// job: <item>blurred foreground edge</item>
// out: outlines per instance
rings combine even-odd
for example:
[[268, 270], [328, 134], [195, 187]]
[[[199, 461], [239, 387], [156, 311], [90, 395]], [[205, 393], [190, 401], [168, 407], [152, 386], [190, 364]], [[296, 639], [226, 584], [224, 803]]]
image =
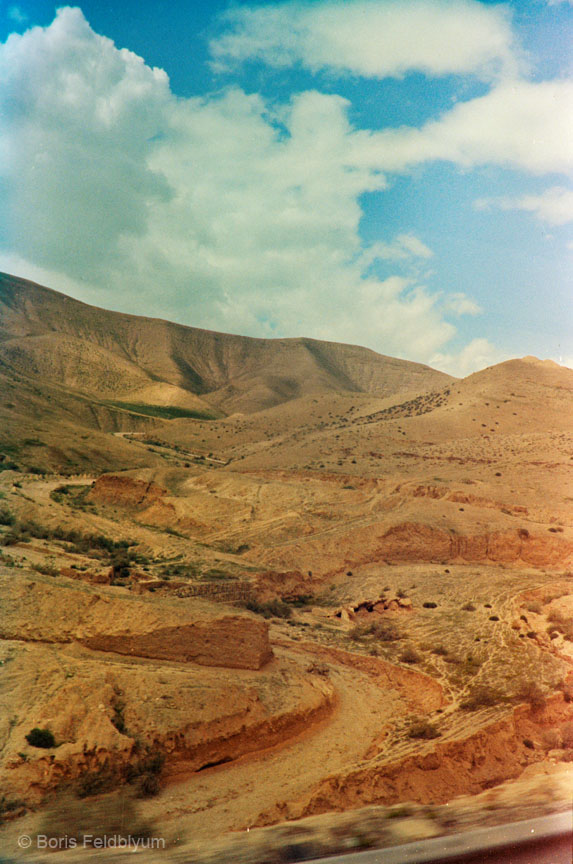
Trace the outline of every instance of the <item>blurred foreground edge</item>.
[[487, 862], [491, 864], [573, 864], [573, 809], [568, 811], [524, 821], [470, 831], [381, 849], [350, 853], [313, 860], [307, 864], [386, 864], [438, 864], [442, 862], [469, 862]]

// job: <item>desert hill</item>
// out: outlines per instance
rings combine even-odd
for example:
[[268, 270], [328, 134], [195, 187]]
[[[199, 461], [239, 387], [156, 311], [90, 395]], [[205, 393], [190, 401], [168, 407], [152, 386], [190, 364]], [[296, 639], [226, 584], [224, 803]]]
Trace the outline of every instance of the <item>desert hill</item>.
[[3, 369], [100, 397], [140, 404], [174, 405], [208, 415], [258, 411], [301, 396], [343, 392], [374, 393], [385, 396], [407, 391], [422, 391], [446, 385], [451, 377], [421, 364], [386, 357], [364, 348], [303, 338], [267, 340], [225, 334], [188, 327], [164, 321], [104, 311], [25, 280], [0, 273], [0, 363]]
[[[65, 833], [78, 830], [78, 811], [91, 834], [101, 805], [123, 812], [115, 795], [137, 794], [142, 815], [155, 821], [158, 832], [206, 843], [204, 856], [176, 847], [176, 860], [280, 860], [309, 857], [307, 819], [332, 819], [332, 838], [311, 854], [354, 848], [357, 837], [396, 843], [400, 812], [419, 815], [402, 826], [405, 840], [449, 830], [457, 795], [477, 795], [463, 810], [463, 825], [493, 812], [505, 781], [519, 780], [519, 808], [531, 781], [553, 770], [570, 771], [573, 757], [573, 371], [532, 357], [500, 363], [461, 380], [357, 347], [302, 339], [259, 341], [99, 310], [23, 280], [0, 279], [0, 619], [0, 699], [8, 706], [0, 726], [0, 773], [8, 816], [2, 847], [16, 849], [17, 836], [38, 831], [56, 788], [66, 786]], [[264, 851], [249, 859], [241, 844], [257, 826], [270, 837]], [[52, 733], [54, 746], [39, 745], [30, 734], [35, 728]], [[224, 854], [208, 848], [214, 837], [235, 846]], [[531, 797], [534, 814], [544, 804]]]

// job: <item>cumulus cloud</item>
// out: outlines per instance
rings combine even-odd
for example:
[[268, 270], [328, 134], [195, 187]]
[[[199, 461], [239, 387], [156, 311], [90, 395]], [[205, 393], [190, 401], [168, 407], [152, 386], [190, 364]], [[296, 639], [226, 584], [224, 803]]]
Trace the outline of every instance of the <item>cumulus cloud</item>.
[[472, 73], [488, 79], [500, 73], [514, 73], [517, 67], [516, 52], [507, 6], [487, 6], [474, 0], [385, 0], [328, 0], [319, 4], [306, 2], [288, 2], [278, 5], [233, 7], [220, 18], [224, 30], [211, 44], [214, 67], [221, 70], [254, 58], [277, 68], [299, 64], [313, 72], [327, 70], [374, 78], [399, 77], [410, 71], [418, 71], [435, 76]]
[[530, 212], [542, 221], [554, 225], [563, 225], [573, 220], [573, 190], [558, 186], [547, 189], [539, 195], [528, 195], [517, 197], [503, 197], [479, 199], [474, 203], [477, 210], [488, 210], [492, 208], [499, 208], [503, 210], [520, 210]]
[[64, 8], [49, 28], [34, 28], [21, 35], [12, 34], [0, 51], [0, 115], [0, 177], [6, 222], [5, 233], [11, 250], [48, 268], [65, 264], [67, 272], [80, 277], [86, 268], [99, 269], [103, 256], [109, 262], [120, 234], [145, 232], [147, 210], [154, 202], [168, 199], [170, 191], [165, 179], [147, 169], [151, 138], [160, 130], [165, 103], [169, 100], [168, 78], [162, 70], [152, 70], [130, 51], [118, 51], [111, 41], [93, 33], [79, 9]]
[[[304, 335], [365, 344], [382, 352], [425, 361], [441, 357], [453, 368], [456, 361], [444, 348], [456, 333], [451, 317], [480, 312], [476, 303], [464, 295], [433, 292], [416, 273], [416, 267], [430, 260], [433, 252], [413, 232], [387, 236], [365, 248], [360, 236], [361, 195], [386, 188], [386, 174], [432, 159], [448, 159], [460, 164], [511, 163], [534, 170], [564, 164], [568, 143], [566, 112], [570, 83], [501, 85], [486, 96], [460, 105], [424, 127], [375, 132], [356, 129], [349, 120], [349, 103], [340, 97], [313, 91], [298, 93], [287, 104], [269, 105], [258, 95], [234, 88], [200, 98], [175, 98], [165, 73], [92, 31], [79, 9], [60, 9], [53, 25], [10, 37], [0, 49], [2, 125], [0, 129], [0, 227], [2, 262], [16, 262], [16, 271], [95, 303], [178, 320], [192, 325], [261, 336]], [[396, 274], [384, 279], [373, 276], [377, 259]]]
[[412, 280], [398, 276], [382, 281], [364, 274], [374, 259], [381, 258], [397, 263], [429, 259], [432, 253], [417, 236], [405, 232], [365, 251], [359, 237], [360, 195], [385, 187], [384, 165], [361, 163], [353, 154], [361, 133], [351, 128], [346, 100], [312, 91], [298, 94], [274, 116], [260, 97], [235, 88], [201, 99], [175, 99], [163, 72], [148, 68], [141, 59], [93, 33], [79, 10], [65, 8], [49, 28], [35, 28], [20, 36], [11, 36], [0, 52], [0, 68], [6, 77], [2, 107], [5, 117], [0, 142], [4, 154], [4, 262], [16, 262], [18, 272], [68, 291], [74, 279], [77, 297], [121, 308], [131, 308], [201, 326], [256, 335], [308, 335], [365, 343], [384, 351], [425, 359], [455, 333], [434, 293]]

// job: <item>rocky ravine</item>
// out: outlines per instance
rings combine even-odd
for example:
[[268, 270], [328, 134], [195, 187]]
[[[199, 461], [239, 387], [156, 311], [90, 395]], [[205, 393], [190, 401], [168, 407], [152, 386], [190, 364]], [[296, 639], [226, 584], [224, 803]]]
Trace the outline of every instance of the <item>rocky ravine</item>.
[[[281, 742], [331, 711], [334, 697], [331, 685], [318, 676], [304, 675], [296, 664], [274, 659], [269, 643], [267, 623], [247, 613], [199, 601], [186, 602], [185, 607], [128, 596], [122, 589], [95, 590], [88, 586], [19, 571], [0, 570], [2, 605], [2, 671], [1, 696], [4, 709], [0, 735], [2, 756], [1, 781], [4, 792], [31, 802], [40, 800], [48, 790], [80, 778], [97, 780], [103, 775], [109, 789], [122, 780], [128, 765], [139, 764], [147, 751], [165, 756], [165, 775], [192, 773], [207, 764], [234, 760], [241, 754]], [[31, 746], [25, 737], [34, 727], [51, 729], [57, 746], [46, 750]]]

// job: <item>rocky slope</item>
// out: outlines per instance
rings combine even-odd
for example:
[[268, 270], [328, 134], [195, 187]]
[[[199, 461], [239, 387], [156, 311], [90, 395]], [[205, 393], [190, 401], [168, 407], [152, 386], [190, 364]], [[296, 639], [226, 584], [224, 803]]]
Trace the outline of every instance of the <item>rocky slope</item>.
[[92, 307], [22, 279], [0, 274], [0, 358], [3, 367], [15, 373], [36, 377], [89, 394], [128, 402], [173, 405], [210, 413], [212, 406], [226, 413], [258, 410], [306, 395], [328, 392], [374, 392], [384, 395], [443, 386], [450, 377], [422, 365], [379, 355], [360, 347], [301, 338], [269, 340], [243, 337], [206, 331], [158, 320], [115, 313]]

